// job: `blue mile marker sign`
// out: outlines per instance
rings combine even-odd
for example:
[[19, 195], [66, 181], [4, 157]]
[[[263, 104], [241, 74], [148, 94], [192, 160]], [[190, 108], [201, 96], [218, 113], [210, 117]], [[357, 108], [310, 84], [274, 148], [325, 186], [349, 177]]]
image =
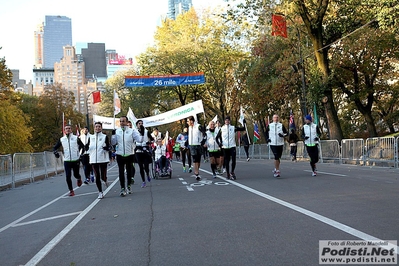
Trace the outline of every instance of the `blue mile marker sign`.
[[201, 84], [205, 83], [205, 77], [203, 72], [199, 72], [197, 73], [191, 73], [171, 75], [146, 76], [125, 76], [125, 87], [159, 87], [169, 86], [192, 85]]

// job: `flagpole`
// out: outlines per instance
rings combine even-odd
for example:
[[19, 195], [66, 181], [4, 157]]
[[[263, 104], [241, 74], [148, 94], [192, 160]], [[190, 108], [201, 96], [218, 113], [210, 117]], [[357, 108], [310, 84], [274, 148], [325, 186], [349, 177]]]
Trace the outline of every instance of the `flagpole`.
[[114, 109], [113, 114], [113, 120], [114, 130], [116, 128], [115, 123], [115, 90], [114, 88], [113, 97], [113, 105]]
[[250, 146], [251, 143], [250, 138], [248, 133], [247, 124], [246, 123], [244, 124], [247, 136], [249, 144]]

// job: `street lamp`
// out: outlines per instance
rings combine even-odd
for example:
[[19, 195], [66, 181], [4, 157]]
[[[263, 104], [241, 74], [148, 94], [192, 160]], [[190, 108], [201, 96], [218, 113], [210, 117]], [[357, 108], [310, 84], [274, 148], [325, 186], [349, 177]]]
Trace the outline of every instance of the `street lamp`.
[[87, 95], [86, 99], [85, 104], [86, 102], [86, 123], [89, 131], [90, 133], [90, 124], [89, 115], [88, 104], [88, 100], [90, 96], [90, 95], [94, 94], [92, 93], [96, 91], [92, 91]]
[[301, 45], [301, 38], [299, 29], [295, 26], [295, 22], [289, 17], [288, 17], [293, 23], [297, 31], [298, 41], [298, 45], [299, 61], [296, 65], [294, 64], [291, 66], [295, 73], [297, 73], [299, 69], [300, 70], [301, 70], [302, 93], [302, 97], [301, 98], [303, 115], [305, 116], [307, 115], [306, 100], [306, 89], [305, 70], [304, 61], [303, 59]]

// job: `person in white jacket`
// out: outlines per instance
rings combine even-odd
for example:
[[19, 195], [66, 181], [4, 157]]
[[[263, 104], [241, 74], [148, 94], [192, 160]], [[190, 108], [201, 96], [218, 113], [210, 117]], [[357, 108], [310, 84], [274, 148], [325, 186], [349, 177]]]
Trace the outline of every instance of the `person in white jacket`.
[[319, 138], [321, 134], [319, 127], [314, 123], [313, 124], [311, 115], [306, 115], [305, 118], [305, 124], [302, 129], [302, 138], [304, 139], [304, 143], [308, 154], [310, 158], [310, 163], [312, 171], [312, 176], [316, 176], [317, 174], [316, 164], [319, 160], [319, 149], [318, 151]]
[[215, 122], [214, 121], [210, 121], [208, 125], [208, 129], [206, 132], [206, 141], [204, 145], [208, 149], [209, 155], [209, 159], [213, 175], [213, 179], [217, 177], [216, 170], [217, 172], [217, 168], [220, 164], [220, 159], [221, 151], [219, 146], [216, 140], [217, 135], [220, 129], [219, 127], [218, 130], [215, 126]]
[[72, 133], [71, 125], [67, 124], [64, 128], [65, 135], [61, 138], [59, 140], [55, 146], [53, 147], [53, 151], [56, 158], [59, 158], [60, 156], [57, 150], [62, 146], [63, 148], [64, 166], [66, 178], [67, 185], [70, 192], [68, 196], [74, 196], [75, 194], [73, 189], [71, 177], [72, 175], [72, 170], [74, 176], [77, 180], [77, 185], [79, 188], [82, 184], [81, 176], [79, 172], [80, 162], [80, 150], [84, 149], [84, 145], [78, 137]]
[[273, 172], [274, 173], [274, 177], [280, 177], [280, 159], [282, 155], [283, 151], [284, 143], [284, 137], [288, 135], [288, 132], [284, 126], [279, 121], [279, 117], [276, 113], [273, 116], [273, 122], [269, 124], [266, 128], [266, 136], [267, 142], [269, 145], [274, 155], [274, 164], [275, 168]]
[[195, 117], [191, 116], [187, 119], [188, 127], [188, 143], [194, 166], [194, 174], [196, 178], [197, 182], [201, 180], [201, 177], [199, 175], [199, 171], [202, 154], [202, 145], [204, 145], [205, 141], [205, 135], [203, 131], [203, 129], [201, 125], [195, 122]]
[[88, 142], [85, 147], [89, 154], [90, 165], [91, 165], [94, 172], [96, 183], [97, 188], [99, 193], [98, 195], [98, 199], [102, 199], [104, 197], [102, 189], [102, 180], [108, 187], [107, 174], [107, 166], [109, 162], [109, 155], [110, 145], [109, 141], [108, 136], [102, 133], [102, 122], [96, 122], [94, 128], [95, 133], [89, 136]]
[[[142, 138], [137, 130], [130, 129], [127, 125], [128, 120], [126, 116], [122, 116], [120, 119], [120, 128], [119, 128], [112, 132], [111, 143], [113, 146], [117, 145], [116, 152], [116, 157], [119, 170], [119, 178], [121, 189], [120, 195], [123, 196], [127, 194], [131, 194], [131, 184], [132, 170], [134, 151], [134, 141], [138, 142], [142, 142]], [[125, 176], [124, 172], [126, 167], [127, 175], [127, 187], [126, 185]]]
[[[224, 160], [224, 164], [226, 171], [227, 175], [227, 179], [236, 180], [235, 170], [236, 164], [236, 131], [244, 131], [246, 127], [236, 127], [230, 124], [230, 116], [226, 116], [225, 120], [225, 124], [221, 127], [218, 133], [216, 140], [221, 149], [223, 153]], [[231, 165], [231, 172], [230, 169], [230, 157], [232, 162]], [[246, 123], [244, 118], [244, 124]]]

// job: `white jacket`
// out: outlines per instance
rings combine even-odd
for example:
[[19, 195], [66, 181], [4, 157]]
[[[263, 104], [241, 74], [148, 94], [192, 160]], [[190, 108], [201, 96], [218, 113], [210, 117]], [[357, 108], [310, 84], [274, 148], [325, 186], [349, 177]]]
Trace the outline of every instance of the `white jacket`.
[[107, 147], [106, 141], [108, 139], [106, 135], [101, 132], [93, 134], [89, 138], [90, 142], [88, 151], [89, 155], [89, 160], [90, 164], [101, 163], [105, 163], [109, 162], [109, 152], [102, 148]]
[[111, 142], [112, 145], [117, 145], [116, 152], [117, 155], [126, 156], [133, 155], [134, 153], [134, 141], [141, 142], [143, 138], [142, 137], [137, 130], [134, 130], [128, 127], [124, 127], [126, 128], [118, 128], [115, 133], [115, 135], [112, 135]]
[[207, 147], [209, 152], [213, 152], [221, 150], [217, 142], [216, 141], [216, 137], [220, 129], [219, 128], [215, 128], [214, 132], [212, 132], [208, 129], [206, 132], [206, 138], [207, 136], [206, 143]]
[[[84, 145], [86, 145], [88, 142], [91, 135], [90, 133], [87, 133], [87, 135], [85, 134], [80, 135], [80, 137], [79, 137], [83, 144]], [[83, 152], [80, 153], [83, 154], [89, 154], [89, 152], [84, 150], [83, 148]]]
[[162, 146], [157, 145], [154, 152], [155, 160], [156, 161], [163, 156], [166, 156], [166, 146], [164, 145], [160, 145]]
[[302, 133], [304, 137], [309, 137], [307, 140], [306, 138], [304, 142], [306, 146], [314, 146], [318, 144], [320, 142], [318, 141], [313, 140], [317, 137], [319, 137], [317, 131], [317, 125], [313, 123], [308, 124], [310, 125], [306, 124], [303, 127], [303, 131]]
[[235, 126], [225, 124], [225, 125], [222, 126], [220, 130], [221, 131], [221, 135], [222, 143], [223, 144], [222, 148], [227, 149], [234, 147], [236, 147], [235, 132]]
[[191, 146], [200, 145], [202, 140], [204, 139], [203, 135], [200, 129], [201, 126], [198, 124], [194, 124], [193, 126], [189, 126], [188, 131], [188, 144]]
[[269, 139], [271, 140], [270, 145], [275, 146], [280, 146], [284, 145], [284, 137], [280, 137], [279, 134], [281, 134], [285, 135], [284, 128], [282, 124], [278, 122], [277, 123], [273, 122], [268, 125], [269, 129], [268, 133], [269, 135]]
[[80, 158], [80, 154], [78, 141], [78, 137], [75, 135], [71, 134], [63, 136], [60, 140], [61, 143], [63, 148], [63, 153], [64, 161], [78, 161]]

